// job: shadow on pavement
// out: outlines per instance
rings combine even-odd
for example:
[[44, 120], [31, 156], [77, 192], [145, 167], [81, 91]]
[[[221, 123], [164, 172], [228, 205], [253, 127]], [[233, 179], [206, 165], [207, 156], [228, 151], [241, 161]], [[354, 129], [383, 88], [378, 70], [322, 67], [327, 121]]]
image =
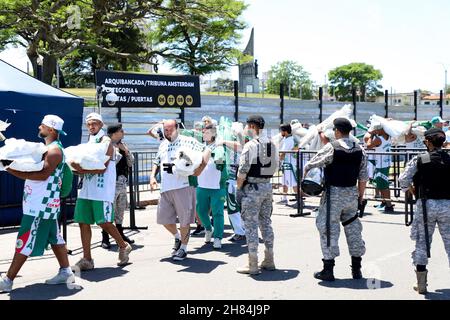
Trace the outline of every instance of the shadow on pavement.
[[103, 268], [96, 268], [93, 270], [81, 272], [81, 274], [76, 276], [84, 280], [91, 282], [100, 282], [111, 279], [112, 278], [121, 277], [129, 272], [129, 271], [125, 270], [121, 267], [107, 267]]
[[230, 257], [238, 257], [249, 252], [248, 251], [245, 241], [241, 241], [237, 243], [222, 243], [222, 248], [218, 250], [215, 250], [212, 243], [203, 245], [190, 252], [191, 255], [195, 255], [207, 253], [212, 251], [216, 251], [222, 253], [223, 253]]
[[14, 289], [9, 295], [11, 300], [50, 300], [62, 297], [66, 297], [74, 295], [81, 291], [83, 288], [80, 286], [74, 285], [74, 287], [70, 288], [66, 285], [49, 285], [38, 283], [39, 284], [34, 284], [21, 288]]
[[257, 281], [285, 281], [290, 280], [296, 278], [300, 274], [300, 270], [282, 269], [278, 269], [274, 271], [266, 271], [262, 270], [262, 273], [258, 275], [254, 276], [252, 276], [253, 279]]
[[430, 300], [450, 300], [450, 289], [439, 289], [434, 292], [429, 292], [425, 295], [425, 299]]
[[332, 288], [344, 288], [360, 290], [368, 290], [381, 289], [390, 288], [394, 285], [390, 282], [377, 279], [368, 279], [364, 278], [359, 280], [349, 279], [337, 279], [333, 282], [329, 282], [321, 281], [318, 284], [325, 287]]
[[189, 258], [189, 256], [186, 260], [180, 261], [175, 261], [170, 258], [165, 258], [160, 260], [160, 262], [168, 262], [173, 264], [180, 265], [187, 268], [177, 271], [179, 272], [204, 273], [210, 273], [220, 265], [226, 264], [226, 262], [209, 260], [197, 259]]
[[[136, 251], [141, 249], [145, 247], [144, 245], [135, 244], [131, 244], [133, 250], [131, 251], [130, 256], [130, 260], [132, 259], [132, 255], [133, 251]], [[118, 244], [112, 244], [110, 249], [105, 249], [101, 248], [104, 250], [113, 252], [117, 253], [119, 248], [117, 245]]]

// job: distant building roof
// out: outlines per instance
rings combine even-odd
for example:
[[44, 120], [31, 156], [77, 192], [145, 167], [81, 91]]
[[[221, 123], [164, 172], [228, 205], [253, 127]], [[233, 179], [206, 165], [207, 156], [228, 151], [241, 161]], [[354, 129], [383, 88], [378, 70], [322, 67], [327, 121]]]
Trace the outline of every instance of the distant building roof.
[[[421, 99], [424, 100], [433, 101], [440, 100], [440, 95], [436, 94], [431, 94], [433, 95], [426, 96]], [[449, 94], [447, 95], [446, 95], [444, 99], [450, 99], [450, 94]]]

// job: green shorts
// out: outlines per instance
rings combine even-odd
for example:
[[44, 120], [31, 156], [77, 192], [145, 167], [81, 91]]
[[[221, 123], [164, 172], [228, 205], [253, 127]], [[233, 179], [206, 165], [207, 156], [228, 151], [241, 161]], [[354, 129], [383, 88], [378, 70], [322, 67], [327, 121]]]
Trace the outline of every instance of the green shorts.
[[42, 256], [48, 245], [64, 245], [65, 242], [60, 233], [57, 219], [44, 219], [27, 215], [23, 215], [16, 244], [16, 252], [25, 256], [30, 257]]
[[78, 198], [76, 202], [74, 217], [74, 221], [78, 223], [88, 224], [91, 225], [96, 224], [98, 225], [106, 223], [112, 223], [114, 220], [114, 211], [112, 202], [92, 200], [82, 199]]
[[382, 190], [386, 190], [389, 189], [389, 167], [385, 167], [387, 168], [376, 168], [374, 172], [374, 178], [376, 189]]

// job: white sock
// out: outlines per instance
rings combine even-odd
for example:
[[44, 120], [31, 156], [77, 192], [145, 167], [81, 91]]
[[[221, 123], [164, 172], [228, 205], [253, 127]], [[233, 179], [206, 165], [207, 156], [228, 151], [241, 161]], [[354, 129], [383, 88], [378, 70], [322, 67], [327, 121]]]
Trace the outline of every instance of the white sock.
[[175, 239], [181, 240], [181, 236], [179, 232], [178, 232], [174, 235]]
[[181, 249], [183, 249], [186, 253], [187, 251], [187, 244], [182, 244], [180, 248]]
[[11, 284], [13, 284], [13, 280], [9, 279], [6, 275], [3, 279], [6, 283]]
[[70, 267], [66, 267], [68, 268], [60, 268], [60, 272], [65, 274], [68, 275], [72, 275], [73, 273]]

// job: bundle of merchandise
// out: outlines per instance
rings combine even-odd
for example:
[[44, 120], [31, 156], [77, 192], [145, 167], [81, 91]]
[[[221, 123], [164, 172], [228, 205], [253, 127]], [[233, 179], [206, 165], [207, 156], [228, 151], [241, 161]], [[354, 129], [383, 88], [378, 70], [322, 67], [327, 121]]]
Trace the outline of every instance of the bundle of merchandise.
[[66, 162], [73, 171], [74, 169], [71, 165], [71, 163], [75, 163], [80, 165], [84, 170], [105, 170], [105, 163], [110, 159], [106, 154], [108, 150], [109, 144], [105, 143], [86, 143], [66, 148], [64, 152]]
[[5, 140], [5, 145], [0, 150], [0, 170], [4, 170], [9, 167], [11, 169], [23, 172], [34, 172], [41, 171], [44, 165], [43, 156], [47, 151], [47, 147], [42, 143], [37, 143], [25, 141], [24, 139], [18, 139], [12, 138]]

